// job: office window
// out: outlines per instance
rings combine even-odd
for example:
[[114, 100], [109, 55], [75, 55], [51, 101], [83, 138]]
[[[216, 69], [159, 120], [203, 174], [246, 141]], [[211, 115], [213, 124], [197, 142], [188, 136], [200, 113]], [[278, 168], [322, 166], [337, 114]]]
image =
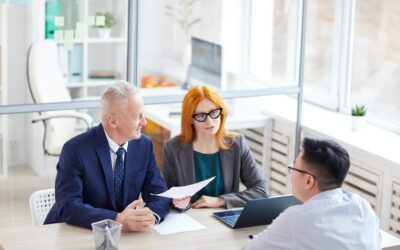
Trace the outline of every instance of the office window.
[[[400, 32], [400, 15], [400, 2], [395, 0], [386, 0], [382, 1], [374, 0], [353, 1], [337, 0], [308, 0], [307, 14], [304, 80], [304, 100], [320, 106], [348, 114], [351, 105], [358, 104], [366, 104], [368, 111], [368, 121], [374, 124], [395, 131], [400, 132], [400, 99], [396, 96], [400, 91]], [[297, 44], [299, 40], [301, 7], [301, 1], [283, 1], [251, 0], [251, 14], [249, 18], [249, 35], [243, 39], [250, 38], [248, 54], [248, 74], [266, 85], [283, 85], [287, 83], [292, 84], [296, 82], [296, 63], [298, 59], [299, 51]]]
[[398, 126], [400, 125], [400, 99], [397, 94], [400, 93], [400, 41], [400, 1], [394, 0], [385, 0], [383, 1], [371, 0], [356, 1], [355, 15], [354, 36], [353, 63], [351, 85], [351, 95], [350, 104], [366, 104], [368, 111], [368, 116], [372, 116]]
[[[292, 84], [297, 82], [295, 78], [296, 67], [298, 60], [298, 43], [300, 36], [300, 9], [301, 5], [299, 1], [277, 1], [253, 0], [251, 6], [250, 29], [249, 58], [248, 72], [252, 76], [259, 79], [267, 85], [279, 85]], [[333, 80], [332, 75], [333, 66], [332, 64], [335, 47], [336, 17], [337, 1], [331, 0], [322, 1], [314, 0], [308, 1], [305, 65], [305, 99], [309, 101], [333, 108], [336, 108], [337, 102], [336, 84]]]
[[336, 108], [337, 104], [336, 91], [336, 84], [333, 80], [333, 57], [335, 46], [334, 42], [336, 34], [335, 24], [336, 4], [336, 0], [317, 1], [319, 0], [310, 0], [308, 3], [307, 20], [305, 58], [304, 77], [304, 85], [305, 99], [318, 104], [332, 108]]
[[297, 24], [295, 25], [298, 11], [297, 4], [293, 1], [280, 1], [252, 0], [251, 5], [250, 26], [249, 30], [250, 36], [249, 42], [248, 71], [249, 75], [263, 82], [268, 85], [277, 85], [292, 84], [294, 79], [294, 69], [296, 65], [295, 57], [296, 35]]

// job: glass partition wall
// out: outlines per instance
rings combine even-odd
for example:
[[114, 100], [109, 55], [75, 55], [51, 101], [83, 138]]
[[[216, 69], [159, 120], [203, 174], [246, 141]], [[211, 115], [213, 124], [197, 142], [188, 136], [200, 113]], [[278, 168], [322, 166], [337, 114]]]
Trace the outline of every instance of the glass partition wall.
[[297, 86], [296, 69], [298, 62], [298, 49], [301, 18], [299, 17], [301, 4], [297, 1], [283, 4], [283, 1], [260, 0], [248, 1], [244, 0], [190, 1], [171, 0], [167, 1], [149, 0], [140, 0], [137, 7], [138, 13], [138, 39], [137, 44], [138, 72], [136, 81], [142, 87], [156, 87], [171, 86], [186, 87], [201, 84], [208, 84], [221, 91], [239, 89], [263, 89], [269, 86]]
[[[63, 113], [79, 112], [90, 115], [95, 123], [99, 122], [94, 111], [88, 109], [99, 106], [98, 99], [108, 85], [125, 78], [127, 73], [126, 61], [127, 57], [127, 33], [128, 1], [54, 0], [37, 0], [33, 1], [1, 1], [0, 6], [0, 51], [1, 55], [0, 68], [1, 80], [0, 84], [1, 100], [1, 114], [21, 113], [21, 115], [1, 115], [0, 136], [1, 159], [0, 176], [7, 176], [8, 168], [17, 165], [28, 165], [33, 169], [45, 169], [46, 163], [43, 159], [43, 123], [39, 122], [32, 124], [32, 120], [39, 119], [41, 115], [59, 115]], [[17, 149], [20, 154], [28, 156], [15, 161], [11, 154]], [[82, 122], [72, 122], [78, 133]], [[22, 145], [31, 145], [38, 151], [30, 150]], [[64, 123], [56, 119], [48, 123]], [[29, 154], [34, 151], [38, 154]]]
[[[45, 169], [43, 159], [38, 161], [28, 157], [22, 162], [14, 163], [11, 156], [14, 145], [23, 145], [26, 141], [37, 148], [42, 148], [41, 123], [31, 123], [40, 112], [58, 112], [62, 110], [73, 110], [91, 115], [96, 125], [99, 121], [95, 111], [99, 106], [99, 97], [108, 85], [122, 79], [128, 79], [141, 88], [146, 104], [150, 105], [147, 112], [149, 119], [157, 119], [155, 106], [165, 103], [170, 112], [178, 112], [183, 95], [190, 86], [207, 84], [218, 90], [225, 99], [233, 119], [245, 120], [247, 115], [264, 116], [265, 110], [255, 105], [244, 105], [241, 98], [274, 95], [293, 95], [296, 101], [299, 92], [302, 24], [302, 1], [291, 1], [284, 4], [280, 1], [258, 0], [179, 1], [175, 0], [102, 1], [80, 0], [73, 1], [61, 0], [38, 0], [20, 4], [7, 3], [1, 4], [3, 21], [0, 34], [2, 39], [2, 56], [8, 56], [8, 63], [2, 60], [2, 89], [0, 112], [2, 121], [1, 133], [2, 176], [6, 176], [9, 166], [22, 164], [34, 169]], [[52, 98], [35, 103], [29, 73], [29, 60], [40, 60], [41, 56], [35, 58], [30, 52], [31, 45], [46, 39], [55, 44], [58, 63], [46, 66], [47, 71], [43, 76], [54, 74], [56, 68], [61, 76], [63, 89], [58, 91], [52, 83], [46, 89]], [[178, 133], [179, 127], [169, 128], [167, 138]], [[258, 11], [265, 7], [271, 15], [267, 18]], [[67, 99], [56, 97], [62, 92], [69, 94]], [[151, 135], [158, 132], [149, 126], [147, 133]], [[28, 148], [17, 147], [26, 156]], [[77, 123], [77, 133], [83, 124]], [[12, 27], [13, 32], [7, 31], [7, 27]], [[298, 113], [294, 105], [293, 112]], [[128, 77], [134, 75], [135, 79]]]
[[[241, 98], [279, 94], [299, 94], [301, 37], [302, 1], [284, 1], [252, 0], [181, 1], [177, 0], [162, 1], [154, 0], [139, 0], [134, 7], [137, 16], [133, 33], [137, 33], [135, 55], [137, 68], [134, 81], [147, 93], [153, 90], [161, 95], [173, 92], [181, 94], [170, 102], [180, 102], [186, 90], [192, 86], [207, 84], [219, 91], [226, 100], [232, 116], [245, 120], [248, 115], [264, 114], [267, 107], [253, 107], [244, 105]], [[168, 116], [156, 115], [157, 112], [169, 112], [167, 110], [148, 107], [149, 119], [155, 119], [158, 125], [167, 126], [173, 123], [179, 128], [179, 124]], [[180, 105], [175, 103], [168, 106], [171, 118], [180, 110]], [[171, 135], [175, 135], [180, 131], [173, 128]]]

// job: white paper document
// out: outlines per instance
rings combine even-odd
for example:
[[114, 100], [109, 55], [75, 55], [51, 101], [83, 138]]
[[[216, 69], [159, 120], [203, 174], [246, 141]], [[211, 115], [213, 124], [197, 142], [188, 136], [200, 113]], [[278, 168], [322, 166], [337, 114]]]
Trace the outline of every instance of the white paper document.
[[173, 187], [166, 191], [162, 193], [158, 194], [151, 194], [154, 195], [161, 196], [163, 197], [179, 199], [188, 196], [193, 196], [193, 195], [204, 187], [215, 178], [215, 176], [206, 180], [193, 184], [185, 186], [175, 187]]
[[180, 213], [175, 211], [171, 211], [167, 216], [162, 223], [155, 225], [154, 228], [159, 234], [163, 235], [167, 235], [181, 232], [192, 231], [201, 230], [206, 228], [198, 222], [185, 213]]

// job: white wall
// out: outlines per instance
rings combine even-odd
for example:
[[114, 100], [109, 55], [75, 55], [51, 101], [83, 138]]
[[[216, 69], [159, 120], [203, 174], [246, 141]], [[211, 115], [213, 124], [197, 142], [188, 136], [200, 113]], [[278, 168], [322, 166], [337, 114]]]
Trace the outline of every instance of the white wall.
[[235, 88], [235, 79], [229, 79], [228, 75], [229, 73], [231, 78], [241, 74], [245, 73], [246, 60], [245, 55], [247, 51], [245, 40], [245, 36], [248, 23], [246, 21], [247, 8], [249, 8], [249, 4], [242, 0], [223, 0], [221, 24], [221, 43], [223, 50], [223, 67], [222, 88], [225, 89]]
[[[176, 9], [180, 9], [179, 0], [167, 0], [163, 1], [151, 0], [142, 0], [140, 4], [139, 35], [139, 65], [142, 74], [173, 73], [183, 62], [183, 56], [185, 49], [185, 37], [184, 33], [177, 23], [170, 17], [166, 15], [167, 11], [165, 6], [169, 5]], [[222, 45], [223, 51], [223, 83], [225, 80], [227, 72], [240, 74], [244, 71], [246, 47], [244, 34], [247, 28], [244, 13], [249, 4], [244, 0], [204, 0], [195, 3], [195, 9], [196, 13], [194, 16], [198, 17], [202, 20], [195, 25], [191, 31], [191, 35], [202, 39]]]
[[[166, 15], [167, 12], [166, 5], [170, 5], [174, 8], [179, 9], [179, 1], [175, 0], [167, 0], [163, 1], [153, 0], [142, 0], [140, 3], [139, 36], [139, 55], [141, 60], [147, 60], [148, 58], [163, 57], [167, 57], [171, 59], [179, 61], [181, 58], [185, 41], [184, 33], [176, 22], [170, 17]], [[195, 8], [198, 14], [197, 16], [201, 18], [201, 22], [194, 25], [191, 31], [192, 35], [216, 43], [221, 43], [221, 16], [222, 1], [210, 0], [205, 0], [200, 2], [196, 3]]]
[[[8, 90], [8, 104], [17, 104], [26, 103], [30, 101], [28, 98], [29, 94], [26, 75], [27, 37], [26, 19], [27, 11], [26, 4], [8, 4], [8, 32], [7, 36], [8, 46]], [[30, 123], [27, 118], [27, 115], [9, 115], [9, 129], [9, 162], [10, 166], [27, 164], [28, 158], [26, 157], [27, 153], [27, 133], [26, 126]]]
[[139, 25], [139, 54], [140, 60], [143, 60], [154, 57], [163, 56], [171, 57], [177, 59], [179, 59], [175, 52], [176, 48], [173, 47], [175, 35], [175, 31], [173, 27], [173, 20], [166, 15], [165, 5], [173, 5], [175, 0], [167, 0], [163, 1], [153, 0], [140, 0]]

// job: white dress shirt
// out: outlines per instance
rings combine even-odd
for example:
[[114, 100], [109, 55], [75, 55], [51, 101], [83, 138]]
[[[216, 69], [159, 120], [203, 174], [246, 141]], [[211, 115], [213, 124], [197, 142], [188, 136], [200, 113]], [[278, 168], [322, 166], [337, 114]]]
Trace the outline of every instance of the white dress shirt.
[[[106, 132], [107, 131], [104, 131], [109, 145], [110, 151], [111, 160], [113, 173], [115, 175], [114, 171], [116, 162], [117, 154], [116, 155], [117, 150], [121, 147], [123, 147], [125, 150], [124, 159], [125, 157], [125, 156], [128, 151], [128, 142], [127, 142], [121, 146], [117, 144], [114, 140], [111, 139]], [[153, 212], [154, 215], [156, 219], [156, 224], [159, 224], [161, 219], [161, 218], [158, 214]]]
[[[104, 131], [109, 145], [111, 159], [113, 174], [114, 172], [116, 161], [117, 155], [116, 153], [119, 148], [122, 147], [124, 148], [126, 153], [127, 153], [128, 149], [128, 142], [124, 142], [126, 143], [122, 145], [123, 146], [118, 145], [115, 141], [110, 138], [106, 132], [107, 131]], [[125, 158], [125, 153], [124, 155], [124, 160]]]
[[322, 249], [343, 250], [347, 249], [358, 250], [371, 250], [380, 249], [380, 241], [379, 220], [369, 204], [357, 194], [345, 193], [340, 188], [322, 192], [314, 196], [303, 204], [290, 207], [283, 212], [263, 231], [245, 244], [242, 249], [244, 250], [255, 249], [297, 249], [318, 250]]

